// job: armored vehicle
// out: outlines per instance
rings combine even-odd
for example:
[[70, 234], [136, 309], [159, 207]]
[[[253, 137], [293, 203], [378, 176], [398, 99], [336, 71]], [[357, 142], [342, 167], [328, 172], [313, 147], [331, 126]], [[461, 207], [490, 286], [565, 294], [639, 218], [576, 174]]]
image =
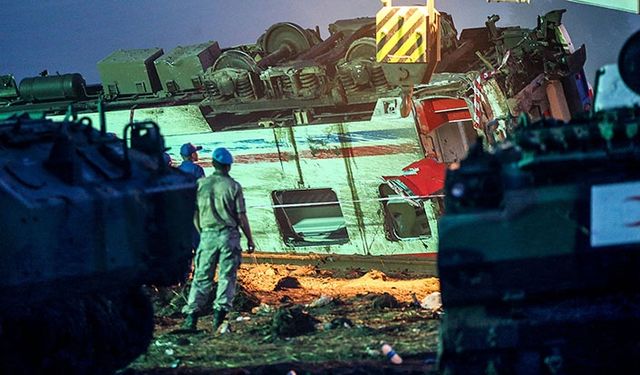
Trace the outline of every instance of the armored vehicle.
[[164, 159], [164, 141], [155, 122], [133, 123], [126, 126], [122, 139], [106, 131], [104, 120], [96, 130], [89, 118], [78, 118], [70, 113], [63, 122], [17, 115], [0, 123], [0, 226], [0, 372], [6, 374], [109, 374], [126, 365], [146, 350], [151, 338], [154, 324], [151, 303], [141, 290], [143, 284], [168, 285], [185, 279], [191, 257], [191, 224], [195, 208], [195, 183], [192, 177], [168, 166]]
[[639, 292], [640, 240], [640, 113], [638, 91], [638, 62], [640, 58], [640, 36], [640, 32], [629, 40], [620, 56], [619, 68], [623, 80], [614, 74], [619, 70], [609, 66], [600, 73], [593, 112], [569, 122], [546, 118], [533, 123], [524, 115], [509, 141], [490, 154], [477, 147], [461, 164], [460, 169], [448, 172], [446, 184], [446, 213], [440, 221], [439, 273], [445, 312], [441, 328], [440, 368], [444, 374], [548, 374], [637, 373], [640, 368], [640, 296]]

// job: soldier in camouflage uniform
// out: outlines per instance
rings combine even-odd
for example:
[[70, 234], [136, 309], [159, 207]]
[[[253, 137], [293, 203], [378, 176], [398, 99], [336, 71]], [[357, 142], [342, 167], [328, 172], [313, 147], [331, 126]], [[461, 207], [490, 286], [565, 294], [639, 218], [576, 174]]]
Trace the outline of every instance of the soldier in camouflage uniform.
[[195, 270], [187, 304], [182, 312], [187, 315], [182, 328], [196, 329], [198, 315], [203, 309], [211, 293], [216, 266], [218, 270], [218, 282], [214, 304], [214, 314], [213, 325], [214, 331], [221, 325], [227, 313], [231, 309], [236, 285], [237, 270], [241, 262], [240, 227], [247, 239], [247, 252], [252, 253], [255, 249], [246, 213], [242, 187], [228, 173], [234, 160], [226, 148], [217, 148], [213, 153], [212, 161], [216, 170], [212, 175], [198, 180], [196, 224], [201, 234], [201, 240], [195, 255]]

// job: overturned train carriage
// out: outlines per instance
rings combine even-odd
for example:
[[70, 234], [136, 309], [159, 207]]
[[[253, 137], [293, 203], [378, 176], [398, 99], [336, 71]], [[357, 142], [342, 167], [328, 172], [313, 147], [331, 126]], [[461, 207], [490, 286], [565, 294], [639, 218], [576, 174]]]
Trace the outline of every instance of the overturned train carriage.
[[107, 132], [94, 129], [89, 118], [57, 122], [15, 117], [0, 122], [0, 245], [0, 269], [3, 277], [0, 283], [0, 372], [10, 374], [56, 373], [63, 374], [109, 374], [126, 365], [145, 351], [152, 337], [153, 315], [151, 304], [140, 288], [143, 284], [170, 285], [185, 279], [191, 258], [191, 222], [195, 208], [195, 183], [192, 178], [168, 167], [163, 161], [163, 142], [156, 124], [148, 123], [129, 125], [127, 129], [130, 146]]
[[[231, 174], [243, 185], [248, 212], [257, 248], [264, 252], [331, 253], [336, 254], [385, 255], [435, 252], [437, 244], [436, 218], [440, 212], [442, 197], [439, 191], [443, 183], [444, 165], [433, 162], [412, 165], [425, 157], [413, 119], [399, 116], [400, 99], [394, 97], [381, 99], [370, 120], [331, 123], [289, 127], [259, 127], [246, 130], [192, 133], [188, 130], [207, 124], [200, 118], [194, 117], [191, 126], [164, 126], [166, 144], [174, 161], [180, 159], [179, 150], [182, 143], [193, 142], [204, 147], [199, 162], [208, 174], [213, 172], [210, 155], [214, 148], [224, 146], [233, 153], [235, 161]], [[145, 118], [147, 114], [165, 123], [184, 125], [186, 115], [196, 107], [172, 107], [162, 110], [151, 109], [135, 115]], [[431, 183], [423, 183], [417, 175], [419, 170], [433, 174]], [[124, 119], [129, 116], [129, 111], [110, 113]], [[411, 191], [410, 186], [423, 185], [422, 190]]]
[[[103, 85], [87, 85], [76, 77], [42, 77], [42, 87], [29, 86], [26, 95], [6, 76], [0, 96], [0, 114], [17, 111], [42, 112], [54, 118], [63, 114], [68, 103], [84, 115], [97, 120], [96, 99], [100, 93], [106, 100], [106, 115], [111, 125], [128, 123], [131, 119], [151, 119], [160, 123], [175, 164], [179, 163], [179, 146], [189, 141], [204, 146], [200, 163], [208, 170], [210, 152], [219, 145], [229, 148], [237, 160], [232, 173], [245, 188], [249, 214], [258, 250], [265, 252], [378, 255], [433, 253], [437, 247], [436, 219], [442, 212], [442, 193], [445, 167], [461, 160], [478, 136], [489, 148], [512, 130], [513, 118], [524, 111], [536, 119], [550, 113], [571, 116], [588, 105], [587, 85], [583, 78], [584, 48], [575, 50], [561, 22], [562, 11], [540, 16], [537, 28], [497, 27], [498, 17], [491, 17], [484, 27], [464, 30], [459, 35], [450, 16], [441, 14], [442, 58], [430, 82], [415, 86], [412, 101], [402, 100], [400, 89], [390, 86], [381, 65], [376, 62], [375, 22], [370, 18], [337, 21], [329, 27], [330, 36], [324, 41], [316, 30], [309, 30], [291, 23], [279, 23], [270, 27], [255, 44], [221, 49], [215, 41], [177, 48], [166, 56], [160, 49], [118, 51], [98, 63]], [[407, 105], [412, 109], [409, 117], [402, 117]]]

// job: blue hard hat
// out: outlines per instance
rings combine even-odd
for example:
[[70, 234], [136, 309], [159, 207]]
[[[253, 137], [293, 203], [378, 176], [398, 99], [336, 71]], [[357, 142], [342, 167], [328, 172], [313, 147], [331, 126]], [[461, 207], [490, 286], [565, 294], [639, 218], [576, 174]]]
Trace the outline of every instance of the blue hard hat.
[[201, 150], [203, 146], [195, 146], [191, 143], [186, 143], [181, 146], [180, 150], [180, 154], [183, 156], [189, 156], [195, 152]]
[[233, 162], [233, 158], [231, 154], [226, 148], [222, 147], [218, 148], [217, 148], [213, 151], [212, 158], [214, 160], [221, 164], [226, 165], [231, 165]]

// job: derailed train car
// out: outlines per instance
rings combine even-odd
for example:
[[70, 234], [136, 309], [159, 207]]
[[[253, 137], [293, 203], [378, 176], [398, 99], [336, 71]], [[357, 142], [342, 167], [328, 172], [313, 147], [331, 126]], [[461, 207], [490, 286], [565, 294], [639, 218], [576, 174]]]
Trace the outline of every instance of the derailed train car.
[[458, 35], [451, 17], [443, 13], [440, 24], [442, 58], [430, 83], [415, 86], [409, 117], [401, 117], [407, 104], [398, 88], [390, 86], [380, 65], [375, 61], [375, 20], [368, 18], [339, 21], [329, 26], [330, 37], [322, 41], [318, 32], [289, 23], [274, 24], [254, 44], [222, 49], [214, 42], [179, 48], [164, 56], [161, 49], [117, 51], [98, 63], [103, 84], [96, 86], [86, 85], [80, 75], [44, 77], [23, 80], [19, 87], [7, 76], [0, 97], [4, 104], [0, 112], [43, 112], [54, 119], [69, 104], [83, 114], [94, 118], [96, 97], [105, 97], [109, 124], [117, 125], [136, 119], [151, 119], [160, 123], [172, 156], [177, 160], [181, 143], [192, 142], [203, 146], [201, 165], [210, 167], [208, 156], [213, 148], [225, 145], [238, 160], [232, 172], [244, 187], [258, 250], [267, 252], [376, 255], [432, 253], [437, 249], [436, 219], [442, 211], [442, 193], [445, 168], [460, 161], [478, 136], [489, 147], [508, 133], [514, 117], [523, 112], [536, 119], [549, 113], [565, 119], [589, 106], [588, 88], [582, 70], [585, 58], [584, 48], [575, 51], [561, 22], [562, 10], [542, 16], [534, 29], [496, 27], [497, 16], [491, 17], [484, 27], [464, 30]]

